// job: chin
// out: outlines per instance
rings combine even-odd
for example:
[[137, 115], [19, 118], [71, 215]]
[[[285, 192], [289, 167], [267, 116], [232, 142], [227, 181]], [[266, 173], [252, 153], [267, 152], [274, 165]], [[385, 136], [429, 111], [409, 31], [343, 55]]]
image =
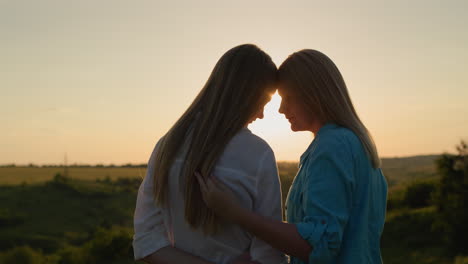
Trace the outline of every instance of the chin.
[[290, 127], [291, 131], [296, 132], [298, 132], [299, 131], [295, 125], [293, 124], [292, 123]]
[[290, 129], [294, 132], [308, 131], [309, 130], [305, 129], [302, 127], [292, 124], [291, 125]]

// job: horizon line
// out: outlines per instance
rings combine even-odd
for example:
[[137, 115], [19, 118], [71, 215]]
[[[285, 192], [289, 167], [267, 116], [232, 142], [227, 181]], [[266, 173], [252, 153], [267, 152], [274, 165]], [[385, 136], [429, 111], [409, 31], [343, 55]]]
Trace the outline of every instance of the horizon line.
[[[135, 163], [130, 162], [122, 163], [116, 164], [118, 163], [80, 163], [76, 162], [67, 165], [65, 165], [69, 167], [74, 166], [91, 166], [95, 167], [97, 166], [110, 167], [108, 166], [122, 167], [129, 166], [127, 167], [147, 166], [147, 162]], [[17, 163], [12, 162], [8, 163], [0, 163], [0, 167], [41, 167], [45, 166], [58, 167], [64, 167], [64, 163], [36, 163], [32, 162], [26, 163]], [[436, 154], [422, 154], [402, 156], [389, 156], [379, 158], [381, 159], [391, 159], [410, 158], [428, 156], [440, 156], [446, 154], [451, 154], [447, 152]], [[298, 163], [300, 160], [277, 160], [276, 163]]]

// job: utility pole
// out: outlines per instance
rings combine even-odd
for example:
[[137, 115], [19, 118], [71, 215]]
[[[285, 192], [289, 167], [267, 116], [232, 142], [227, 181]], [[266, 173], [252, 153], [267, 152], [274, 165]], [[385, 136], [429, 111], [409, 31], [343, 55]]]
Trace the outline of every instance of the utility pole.
[[67, 155], [65, 152], [64, 159], [64, 177], [68, 177], [68, 168], [67, 159]]

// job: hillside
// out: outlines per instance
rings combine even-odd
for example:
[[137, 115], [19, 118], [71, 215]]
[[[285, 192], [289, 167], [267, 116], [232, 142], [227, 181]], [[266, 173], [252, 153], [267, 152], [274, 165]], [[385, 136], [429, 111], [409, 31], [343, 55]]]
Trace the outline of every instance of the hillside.
[[[43, 258], [45, 262], [32, 263], [68, 263], [72, 264], [91, 263], [117, 263], [124, 264], [135, 263], [132, 259], [132, 223], [137, 189], [145, 172], [145, 168], [69, 168], [70, 179], [56, 174], [62, 168], [16, 168], [0, 168], [0, 260], [9, 258], [16, 260], [18, 254], [35, 258]], [[385, 230], [382, 239], [382, 253], [385, 263], [454, 263], [449, 259], [443, 257], [438, 242], [431, 237], [440, 237], [439, 233], [432, 231], [431, 226], [435, 216], [434, 206], [422, 208], [411, 208], [405, 205], [405, 192], [409, 183], [423, 180], [432, 184], [437, 184], [437, 173], [433, 164], [437, 156], [418, 156], [416, 157], [383, 159], [383, 170], [393, 190], [389, 191], [389, 206]], [[297, 170], [297, 163], [285, 162], [278, 162], [284, 200]]]
[[[400, 183], [427, 178], [436, 177], [436, 172], [434, 162], [439, 155], [426, 155], [422, 156], [418, 156], [395, 158], [382, 158], [382, 168], [390, 186], [394, 186]], [[0, 185], [14, 185], [24, 183], [38, 183], [51, 180], [55, 174], [59, 173], [63, 174], [65, 168], [61, 167], [39, 167], [17, 166], [15, 167], [0, 167]], [[72, 166], [68, 168], [68, 173], [71, 178], [87, 180], [102, 179], [108, 178], [112, 180], [120, 178], [142, 178], [145, 174], [146, 168], [141, 166], [129, 167], [130, 166], [114, 167], [92, 166], [82, 167], [78, 166], [76, 167]], [[297, 171], [298, 164], [294, 162], [286, 162], [278, 161], [279, 173], [285, 178], [293, 178]]]
[[[382, 169], [387, 179], [390, 187], [398, 184], [418, 180], [432, 178], [437, 176], [435, 164], [435, 161], [439, 155], [423, 155], [421, 156], [416, 156], [396, 158], [382, 158]], [[297, 171], [298, 167], [298, 163], [290, 162], [278, 162], [279, 173], [286, 177], [293, 177]]]

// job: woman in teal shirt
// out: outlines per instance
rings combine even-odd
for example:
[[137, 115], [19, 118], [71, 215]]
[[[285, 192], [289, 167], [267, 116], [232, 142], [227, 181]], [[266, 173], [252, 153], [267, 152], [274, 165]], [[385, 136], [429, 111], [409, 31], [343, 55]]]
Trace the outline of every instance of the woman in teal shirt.
[[299, 170], [290, 189], [286, 204], [287, 223], [264, 218], [237, 205], [236, 199], [227, 187], [214, 177], [198, 176], [204, 200], [216, 213], [238, 224], [260, 238], [291, 256], [291, 263], [381, 263], [380, 241], [385, 219], [387, 192], [387, 184], [380, 168], [380, 162], [375, 145], [368, 130], [360, 120], [353, 106], [344, 81], [335, 64], [324, 54], [314, 50], [302, 50], [291, 55], [279, 68], [279, 92], [283, 100], [279, 111], [290, 121], [292, 131], [310, 131], [316, 136], [300, 159]]

